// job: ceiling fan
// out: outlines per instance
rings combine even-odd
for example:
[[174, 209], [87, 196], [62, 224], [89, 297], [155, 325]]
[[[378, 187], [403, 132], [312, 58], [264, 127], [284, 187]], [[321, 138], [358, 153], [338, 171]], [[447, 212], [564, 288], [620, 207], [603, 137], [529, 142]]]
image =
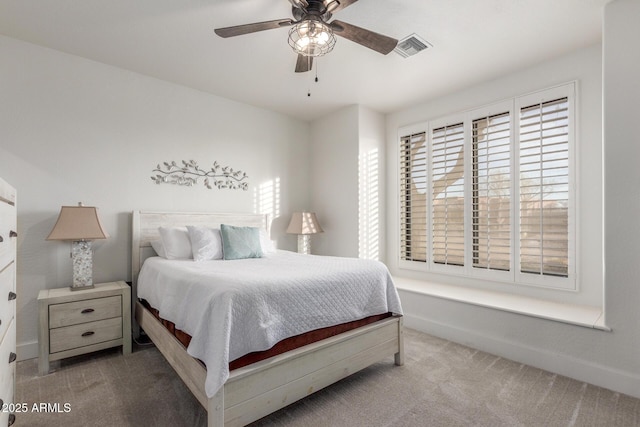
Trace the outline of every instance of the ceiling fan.
[[289, 32], [289, 43], [298, 56], [295, 69], [296, 72], [305, 72], [311, 70], [313, 62], [313, 58], [324, 55], [332, 50], [336, 41], [335, 34], [385, 55], [391, 52], [397, 45], [397, 40], [387, 36], [337, 20], [329, 21], [335, 13], [355, 3], [358, 0], [289, 0], [292, 5], [293, 19], [281, 19], [215, 29], [215, 33], [224, 38], [232, 37], [267, 30], [285, 27], [292, 27]]

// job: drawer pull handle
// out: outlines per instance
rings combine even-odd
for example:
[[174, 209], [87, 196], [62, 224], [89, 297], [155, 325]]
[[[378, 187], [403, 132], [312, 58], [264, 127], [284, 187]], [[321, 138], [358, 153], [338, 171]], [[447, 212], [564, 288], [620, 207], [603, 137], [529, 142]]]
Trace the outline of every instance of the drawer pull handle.
[[9, 363], [11, 363], [15, 361], [17, 357], [16, 353], [12, 352], [11, 352], [9, 356]]
[[0, 242], [1, 244], [4, 240], [4, 239], [0, 234]]
[[86, 314], [94, 312], [95, 310], [91, 308], [88, 308], [83, 310], [82, 309], [81, 314]]
[[9, 237], [12, 238], [17, 237], [18, 235], [16, 231], [11, 230], [9, 234]]
[[8, 423], [8, 427], [11, 427], [14, 423], [16, 418], [14, 414], [10, 414], [9, 417]]
[[87, 331], [89, 332], [84, 332], [82, 335], [82, 337], [87, 337], [95, 334], [95, 332], [93, 331]]
[[17, 294], [13, 292], [9, 292], [8, 296], [8, 300], [11, 301], [16, 299], [17, 298]]

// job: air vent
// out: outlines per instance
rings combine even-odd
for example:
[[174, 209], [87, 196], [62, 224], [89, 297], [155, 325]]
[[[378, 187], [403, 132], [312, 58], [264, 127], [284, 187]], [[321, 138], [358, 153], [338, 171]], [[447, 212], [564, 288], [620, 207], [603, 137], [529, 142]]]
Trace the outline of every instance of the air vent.
[[403, 57], [407, 58], [416, 54], [433, 46], [430, 43], [415, 34], [413, 34], [399, 41], [394, 51]]

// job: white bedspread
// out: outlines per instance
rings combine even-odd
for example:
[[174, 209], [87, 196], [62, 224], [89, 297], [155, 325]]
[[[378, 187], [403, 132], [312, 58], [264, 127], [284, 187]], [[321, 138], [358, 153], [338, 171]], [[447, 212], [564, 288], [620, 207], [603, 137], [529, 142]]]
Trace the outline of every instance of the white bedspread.
[[195, 262], [191, 260], [169, 260], [157, 257], [147, 259], [142, 267], [138, 281], [138, 296], [145, 299], [160, 312], [160, 316], [175, 323], [176, 327], [191, 335], [192, 339], [187, 350], [190, 355], [203, 361], [207, 367], [205, 390], [208, 397], [212, 397], [229, 377], [228, 362], [251, 352], [267, 350], [283, 339], [316, 329], [339, 324], [386, 312], [403, 313], [398, 295], [386, 266], [378, 261], [345, 258], [305, 255], [284, 251], [278, 251], [257, 259]]

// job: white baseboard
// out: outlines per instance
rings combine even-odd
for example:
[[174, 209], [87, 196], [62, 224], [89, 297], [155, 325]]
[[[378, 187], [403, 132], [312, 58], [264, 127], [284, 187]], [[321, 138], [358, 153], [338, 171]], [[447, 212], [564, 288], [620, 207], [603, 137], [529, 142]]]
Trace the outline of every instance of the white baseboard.
[[17, 360], [19, 361], [33, 359], [38, 357], [38, 341], [31, 341], [33, 342], [21, 343], [17, 344]]
[[404, 326], [451, 341], [472, 347], [476, 349], [551, 372], [638, 398], [640, 398], [640, 376], [635, 373], [620, 370], [548, 351], [482, 335], [474, 331], [466, 330], [431, 320], [404, 314]]

